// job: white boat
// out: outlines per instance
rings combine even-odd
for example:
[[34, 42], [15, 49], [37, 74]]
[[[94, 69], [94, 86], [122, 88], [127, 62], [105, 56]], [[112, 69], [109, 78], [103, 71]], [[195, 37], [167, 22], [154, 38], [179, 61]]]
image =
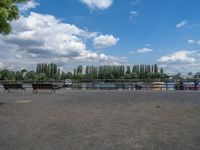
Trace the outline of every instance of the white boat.
[[156, 91], [166, 91], [167, 87], [166, 83], [162, 82], [153, 82], [152, 85], [152, 89]]
[[72, 85], [72, 80], [70, 79], [66, 79], [64, 85], [64, 87], [71, 87]]

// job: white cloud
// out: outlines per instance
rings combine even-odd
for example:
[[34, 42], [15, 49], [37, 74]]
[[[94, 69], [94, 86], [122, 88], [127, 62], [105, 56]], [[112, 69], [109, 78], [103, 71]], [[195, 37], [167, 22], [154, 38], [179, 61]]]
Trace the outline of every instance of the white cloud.
[[190, 39], [188, 41], [189, 44], [195, 44], [200, 45], [200, 40], [194, 41], [196, 40]]
[[178, 62], [176, 61], [187, 63], [194, 62], [195, 60], [195, 58], [191, 57], [193, 53], [194, 55], [195, 51], [190, 51], [192, 52], [184, 50], [183, 51], [179, 51], [167, 56], [163, 56], [157, 61], [162, 63], [169, 62]]
[[110, 7], [113, 3], [113, 0], [79, 0], [83, 3], [86, 4], [89, 8], [94, 9], [106, 9]]
[[22, 12], [27, 11], [36, 7], [40, 4], [38, 3], [34, 0], [30, 0], [30, 1], [25, 2], [27, 3], [19, 4], [19, 10]]
[[188, 20], [184, 20], [182, 21], [176, 25], [176, 28], [180, 28], [185, 26], [186, 24], [187, 26]]
[[101, 35], [99, 36], [94, 38], [93, 42], [93, 46], [96, 48], [104, 48], [116, 45], [119, 40], [119, 38], [116, 38], [112, 35]]
[[165, 70], [171, 73], [175, 73], [180, 72], [184, 73], [191, 72], [198, 72], [198, 71], [200, 68], [200, 51], [193, 51], [185, 50], [181, 50], [165, 56], [162, 56], [162, 57], [158, 59], [158, 63], [166, 68]]
[[188, 43], [192, 44], [196, 42], [194, 41], [196, 40], [190, 39], [189, 38]]
[[140, 49], [139, 49], [135, 52], [140, 53], [142, 54], [143, 53], [148, 53], [153, 51], [153, 49], [149, 48], [142, 48]]
[[[37, 13], [31, 12], [27, 17], [23, 16], [20, 17], [19, 20], [12, 22], [13, 32], [7, 36], [0, 35], [0, 45], [1, 49], [0, 53], [6, 67], [15, 69], [20, 68], [35, 67], [36, 63], [44, 62], [48, 63], [50, 62], [54, 62], [59, 64], [66, 68], [70, 63], [73, 67], [80, 63], [86, 63], [91, 61], [98, 64], [101, 63], [115, 62], [126, 61], [123, 59], [90, 50], [87, 47], [87, 41], [92, 40], [96, 37], [101, 37], [100, 33], [94, 32], [90, 32], [86, 30], [81, 29], [74, 25], [62, 22], [58, 19], [51, 15], [45, 15]], [[111, 34], [108, 39], [109, 41], [111, 38], [111, 42], [105, 43], [104, 47], [114, 45], [116, 41], [112, 42], [112, 38]]]

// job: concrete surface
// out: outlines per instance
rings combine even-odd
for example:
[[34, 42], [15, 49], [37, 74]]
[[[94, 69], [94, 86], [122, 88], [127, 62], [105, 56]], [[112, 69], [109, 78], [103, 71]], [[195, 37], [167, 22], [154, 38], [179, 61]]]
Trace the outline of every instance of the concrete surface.
[[42, 91], [38, 94], [14, 92], [4, 94], [0, 91], [0, 150], [200, 150], [200, 92], [170, 92], [136, 91], [82, 91], [60, 90], [55, 94], [49, 94], [49, 91]]

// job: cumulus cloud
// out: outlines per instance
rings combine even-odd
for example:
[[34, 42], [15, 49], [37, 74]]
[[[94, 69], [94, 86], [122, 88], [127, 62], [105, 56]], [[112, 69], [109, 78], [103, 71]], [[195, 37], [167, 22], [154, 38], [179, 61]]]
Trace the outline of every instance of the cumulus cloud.
[[116, 45], [119, 40], [119, 38], [117, 38], [112, 35], [102, 35], [95, 37], [93, 40], [93, 46], [96, 48], [104, 48]]
[[198, 72], [198, 71], [200, 68], [200, 51], [193, 51], [185, 50], [181, 50], [165, 56], [163, 56], [158, 59], [158, 63], [166, 68], [167, 71], [171, 73], [184, 72], [182, 73], [193, 72]]
[[136, 52], [141, 54], [146, 53], [152, 52], [154, 50], [150, 48], [140, 48], [142, 49], [138, 49]]
[[184, 50], [183, 51], [179, 51], [167, 56], [162, 56], [158, 61], [162, 63], [169, 62], [179, 62], [188, 63], [196, 61], [194, 60], [196, 59], [192, 57], [195, 52], [196, 51], [190, 51], [192, 52]]
[[25, 2], [27, 3], [19, 4], [19, 6], [18, 6], [20, 11], [23, 12], [27, 11], [36, 7], [40, 4], [38, 3], [34, 0], [30, 0], [30, 1]]
[[176, 25], [176, 28], [181, 28], [187, 25], [188, 21], [189, 20], [184, 20], [180, 22]]
[[[35, 67], [36, 64], [40, 62], [47, 62], [45, 63], [54, 62], [66, 66], [70, 63], [74, 66], [80, 62], [80, 63], [84, 62], [85, 63], [92, 61], [93, 62], [98, 63], [119, 62], [119, 60], [125, 61], [123, 59], [101, 53], [96, 52], [87, 48], [87, 41], [95, 39], [97, 37], [101, 37], [100, 33], [94, 32], [90, 32], [86, 30], [81, 29], [74, 25], [62, 22], [55, 17], [51, 15], [46, 15], [32, 12], [27, 16], [22, 16], [16, 21], [12, 22], [13, 32], [7, 36], [0, 35], [1, 57], [3, 58], [5, 66], [9, 68], [26, 68], [26, 66], [31, 67]], [[115, 41], [114, 43], [105, 43], [104, 47], [114, 45]], [[111, 41], [113, 36], [109, 36]]]
[[113, 0], [80, 0], [82, 3], [86, 4], [89, 8], [94, 9], [103, 9], [101, 10], [109, 8], [113, 3]]

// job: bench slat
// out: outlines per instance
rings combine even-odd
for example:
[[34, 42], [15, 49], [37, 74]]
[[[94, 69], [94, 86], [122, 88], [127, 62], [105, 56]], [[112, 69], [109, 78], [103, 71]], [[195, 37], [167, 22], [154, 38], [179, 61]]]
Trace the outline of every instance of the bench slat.
[[33, 92], [33, 93], [37, 92], [38, 89], [45, 89], [49, 90], [47, 89], [52, 90], [51, 93], [53, 90], [55, 94], [55, 88], [53, 84], [32, 84]]
[[15, 90], [20, 89], [25, 91], [25, 88], [21, 85], [23, 84], [3, 84], [4, 88], [4, 92], [8, 91], [8, 93], [10, 89], [17, 89]]

